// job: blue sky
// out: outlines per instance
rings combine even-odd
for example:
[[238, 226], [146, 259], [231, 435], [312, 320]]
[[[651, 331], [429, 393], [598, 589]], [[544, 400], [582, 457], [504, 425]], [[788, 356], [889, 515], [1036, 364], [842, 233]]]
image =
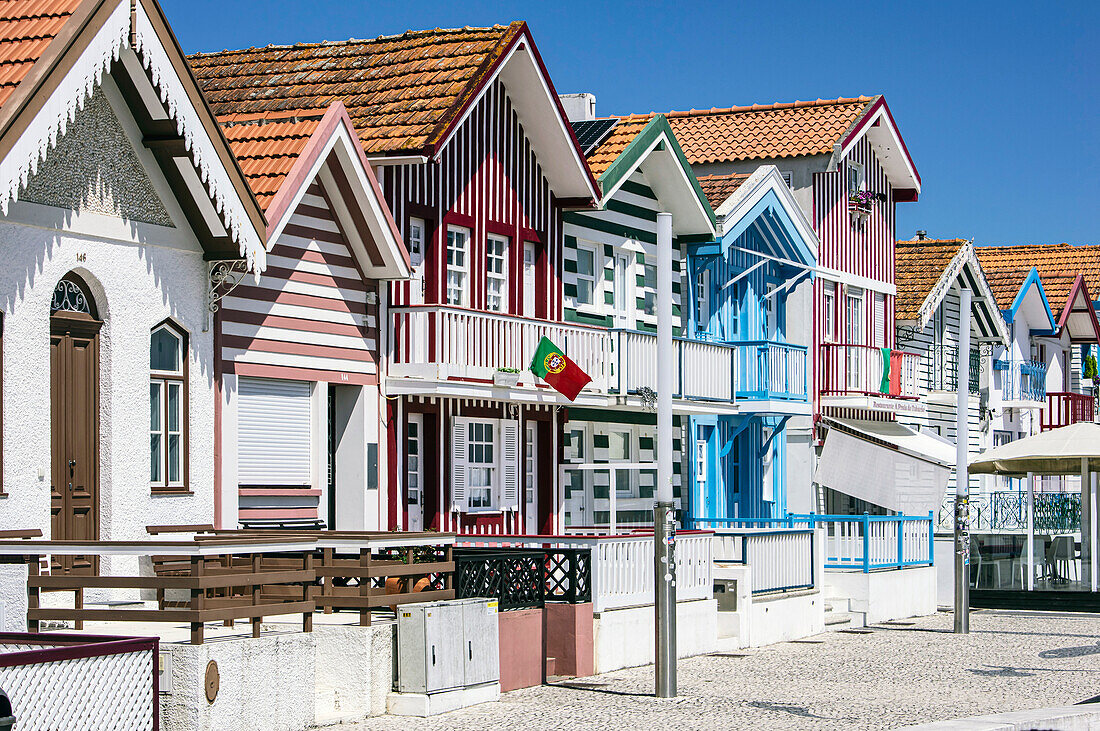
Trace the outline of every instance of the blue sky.
[[713, 107], [884, 93], [924, 181], [919, 203], [898, 205], [898, 236], [908, 238], [919, 228], [933, 236], [975, 238], [978, 244], [1043, 242], [1100, 243], [1100, 46], [1094, 31], [1100, 24], [1100, 3], [1080, 2], [833, 2], [773, 0], [710, 2], [482, 2], [369, 2], [345, 0], [160, 0], [186, 52], [400, 33], [404, 30], [527, 21], [559, 92], [589, 91], [597, 95], [597, 113], [606, 114]]

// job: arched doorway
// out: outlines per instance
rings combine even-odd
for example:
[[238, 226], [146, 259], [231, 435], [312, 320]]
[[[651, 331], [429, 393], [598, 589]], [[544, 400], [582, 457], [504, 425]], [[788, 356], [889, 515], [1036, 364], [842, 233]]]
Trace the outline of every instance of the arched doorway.
[[[57, 283], [51, 304], [51, 447], [52, 451], [51, 536], [52, 540], [99, 540], [99, 333], [102, 326], [95, 303], [86, 284], [78, 275], [70, 273]], [[97, 569], [95, 559], [83, 556], [64, 556], [54, 558], [53, 571], [68, 573], [95, 573]]]

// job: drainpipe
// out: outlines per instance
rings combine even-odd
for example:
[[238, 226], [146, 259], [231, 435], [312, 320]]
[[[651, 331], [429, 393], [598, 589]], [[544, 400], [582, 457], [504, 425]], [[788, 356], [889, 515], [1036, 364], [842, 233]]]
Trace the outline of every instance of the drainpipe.
[[660, 212], [657, 217], [657, 289], [656, 296], [657, 314], [657, 481], [654, 511], [654, 569], [656, 641], [655, 654], [655, 689], [657, 698], [676, 697], [676, 661], [675, 516], [672, 485], [673, 467], [672, 453], [673, 441], [672, 408], [674, 353], [672, 333], [672, 214]]
[[970, 328], [972, 292], [963, 287], [960, 292], [960, 322], [957, 361], [957, 398], [956, 431], [957, 461], [956, 465], [955, 557], [954, 633], [969, 634], [969, 577], [970, 539], [968, 521], [969, 514], [968, 505], [969, 490], [968, 463], [968, 416], [970, 364]]

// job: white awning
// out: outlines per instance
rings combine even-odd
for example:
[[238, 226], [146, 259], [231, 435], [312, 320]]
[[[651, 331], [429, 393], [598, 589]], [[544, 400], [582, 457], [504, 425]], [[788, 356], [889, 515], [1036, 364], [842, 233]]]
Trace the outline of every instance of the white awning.
[[845, 494], [900, 513], [915, 515], [924, 515], [939, 508], [955, 456], [955, 445], [936, 435], [918, 432], [895, 422], [878, 422], [837, 419], [824, 419], [828, 431], [815, 474], [815, 482]]

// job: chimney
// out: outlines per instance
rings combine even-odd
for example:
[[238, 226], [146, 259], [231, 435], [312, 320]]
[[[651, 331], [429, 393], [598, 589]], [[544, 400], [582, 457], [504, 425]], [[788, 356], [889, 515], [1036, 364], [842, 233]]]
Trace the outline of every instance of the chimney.
[[927, 239], [927, 230], [916, 230], [916, 240], [923, 241]]
[[590, 121], [596, 118], [595, 107], [596, 99], [593, 93], [574, 93], [572, 94], [560, 94], [559, 98], [567, 117], [570, 122], [583, 121]]

